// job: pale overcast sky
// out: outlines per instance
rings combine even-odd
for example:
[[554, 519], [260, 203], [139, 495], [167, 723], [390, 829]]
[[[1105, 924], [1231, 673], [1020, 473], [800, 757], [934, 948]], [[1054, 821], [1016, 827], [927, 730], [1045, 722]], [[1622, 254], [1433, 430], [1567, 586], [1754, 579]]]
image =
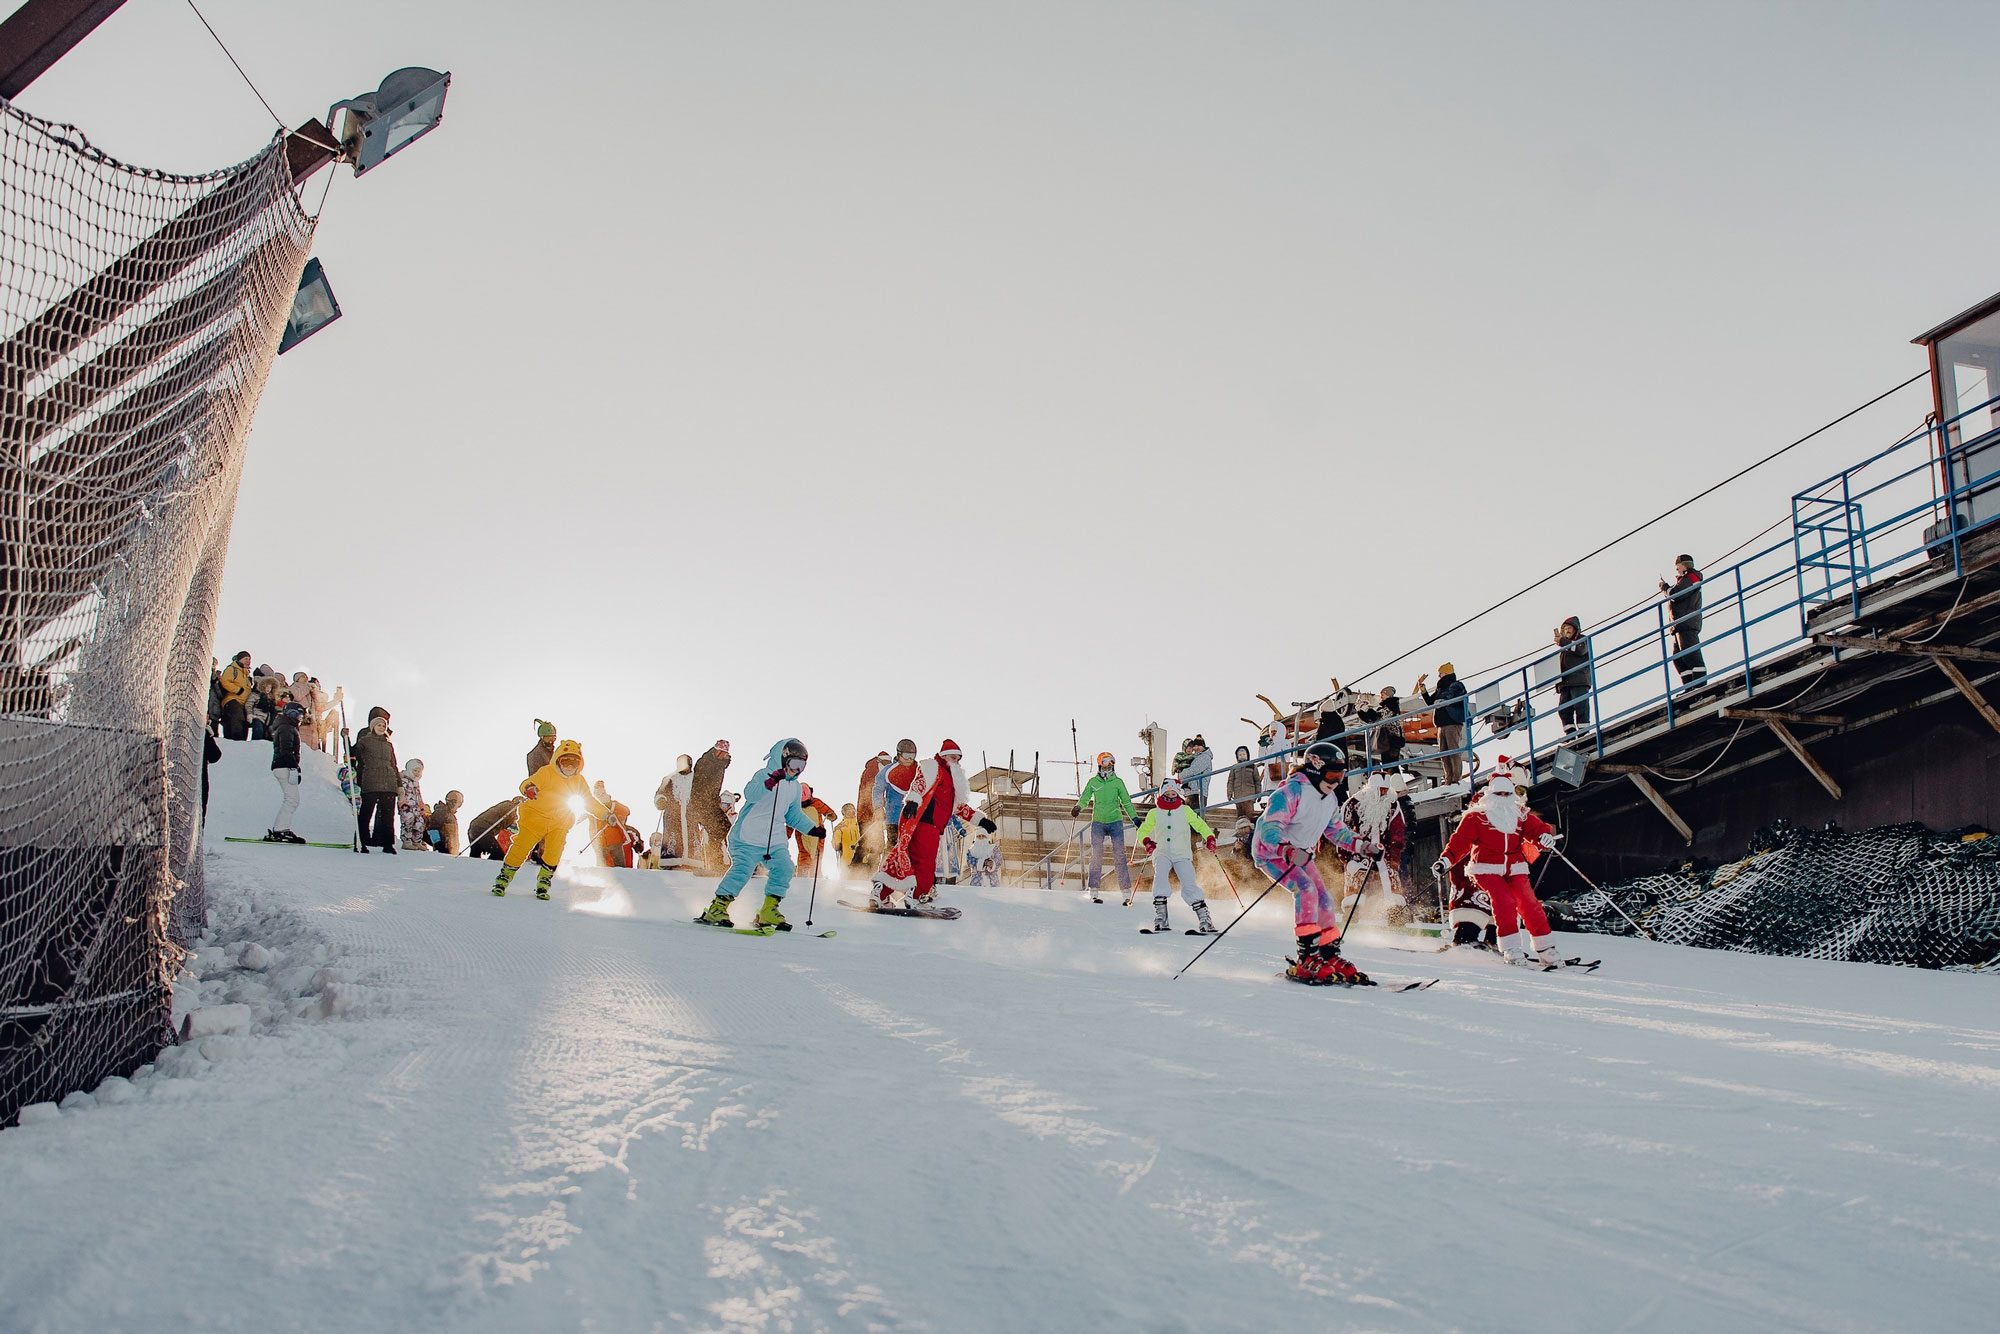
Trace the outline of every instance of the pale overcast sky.
[[[675, 753], [731, 738], [734, 787], [776, 736], [806, 738], [823, 795], [848, 801], [861, 760], [901, 736], [1061, 761], [1049, 790], [1069, 792], [1069, 718], [1084, 750], [1132, 755], [1145, 718], [1233, 747], [1258, 693], [1310, 698], [1920, 369], [1909, 337], [2000, 287], [1991, 233], [2000, 202], [1988, 139], [2000, 10], [1990, 4], [1349, 4], [1313, 2], [680, 3], [208, 0], [203, 8], [281, 114], [295, 125], [406, 63], [453, 71], [443, 128], [359, 182], [341, 169], [316, 244], [347, 317], [278, 362], [256, 423], [234, 529], [217, 649], [318, 675], [394, 712], [399, 749], [480, 807], [510, 790], [540, 714], [584, 742], [592, 772], [641, 810]], [[131, 162], [188, 171], [253, 153], [273, 126], [181, 0], [134, 0], [20, 99]], [[1685, 548], [1704, 561], [1783, 515], [1792, 493], [1918, 424], [1928, 400], [1916, 389], [1371, 684], [1409, 684], [1445, 656], [1467, 671], [1543, 642], [1556, 619], [1624, 608]]]

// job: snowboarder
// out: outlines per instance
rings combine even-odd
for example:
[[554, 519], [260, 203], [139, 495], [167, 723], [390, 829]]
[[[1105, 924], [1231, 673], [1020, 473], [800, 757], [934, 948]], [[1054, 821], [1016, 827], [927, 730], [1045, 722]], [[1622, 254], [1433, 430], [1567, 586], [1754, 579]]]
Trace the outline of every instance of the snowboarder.
[[730, 910], [734, 900], [761, 865], [767, 875], [767, 892], [755, 920], [758, 926], [783, 931], [792, 929], [779, 908], [793, 878], [793, 866], [787, 850], [788, 829], [824, 838], [826, 829], [814, 823], [801, 808], [799, 777], [808, 762], [807, 748], [796, 738], [785, 738], [771, 747], [763, 768], [746, 786], [743, 809], [728, 837], [730, 864], [711, 902], [697, 920], [709, 925], [731, 926]]
[[1169, 922], [1170, 876], [1178, 878], [1183, 898], [1195, 913], [1201, 934], [1215, 934], [1205, 897], [1196, 880], [1192, 856], [1191, 836], [1203, 837], [1206, 850], [1214, 851], [1216, 841], [1214, 830], [1186, 803], [1181, 785], [1171, 779], [1158, 793], [1155, 806], [1136, 830], [1144, 848], [1153, 855], [1153, 871], [1154, 932], [1166, 932]]
[[[729, 837], [730, 823], [722, 808], [721, 799], [723, 777], [731, 762], [729, 742], [719, 739], [694, 765], [690, 789], [691, 821], [700, 827], [706, 838], [703, 858], [709, 873], [714, 874], [722, 870], [723, 849]], [[691, 849], [683, 855], [693, 856]]]
[[557, 730], [554, 724], [545, 720], [535, 719], [538, 741], [525, 756], [527, 773], [531, 777], [553, 761]]
[[397, 808], [400, 821], [402, 850], [421, 851], [429, 850], [425, 835], [427, 816], [421, 792], [420, 780], [425, 767], [420, 759], [411, 759], [403, 768], [398, 791]]
[[1111, 841], [1125, 907], [1133, 901], [1131, 875], [1125, 851], [1124, 821], [1139, 821], [1127, 787], [1115, 770], [1115, 757], [1108, 750], [1096, 756], [1097, 772], [1083, 787], [1071, 815], [1081, 815], [1089, 808], [1091, 851], [1085, 884], [1094, 902], [1103, 902], [1100, 892], [1103, 847], [1107, 838]]
[[[800, 803], [802, 811], [823, 831], [837, 822], [835, 811], [826, 803], [814, 795], [810, 784], [800, 783]], [[801, 874], [811, 874], [824, 845], [824, 834], [817, 838], [805, 832], [793, 831], [799, 848], [797, 868]]]
[[924, 761], [910, 784], [901, 813], [901, 824], [914, 822], [915, 828], [907, 846], [915, 881], [910, 897], [911, 907], [925, 907], [934, 903], [941, 837], [954, 816], [955, 807], [968, 790], [960, 762], [963, 754], [955, 742], [946, 738], [933, 759]]
[[361, 849], [365, 853], [373, 846], [393, 856], [397, 851], [394, 812], [402, 778], [389, 729], [389, 711], [376, 705], [369, 712], [367, 729], [351, 743], [351, 756], [361, 800], [357, 814]]
[[265, 837], [265, 841], [304, 844], [306, 840], [292, 832], [291, 824], [299, 804], [302, 780], [300, 751], [301, 747], [300, 726], [305, 711], [296, 703], [288, 702], [279, 710], [274, 731], [271, 770], [281, 793], [281, 807]]
[[883, 813], [885, 821], [885, 836], [888, 843], [895, 844], [899, 838], [903, 804], [908, 798], [911, 786], [918, 773], [917, 749], [913, 740], [906, 738], [897, 742], [897, 751], [890, 764], [878, 772], [875, 791], [876, 803]]
[[1384, 770], [1369, 774], [1360, 790], [1346, 800], [1341, 813], [1341, 821], [1359, 840], [1356, 848], [1344, 853], [1345, 865], [1342, 904], [1365, 892], [1369, 878], [1380, 863], [1383, 871], [1383, 892], [1394, 900], [1389, 909], [1391, 925], [1400, 925], [1407, 917], [1406, 901], [1409, 894], [1399, 867], [1408, 836], [1405, 818], [1391, 776]]
[[663, 840], [660, 850], [660, 861], [691, 857], [691, 837], [694, 827], [691, 811], [694, 761], [690, 755], [683, 754], [676, 757], [675, 770], [661, 780], [655, 794], [655, 805], [662, 815]]
[[[1454, 864], [1470, 859], [1466, 873], [1490, 898], [1498, 947], [1509, 963], [1561, 966], [1562, 959], [1528, 877], [1529, 863], [1524, 846], [1531, 841], [1548, 850], [1557, 846], [1557, 833], [1520, 801], [1508, 758], [1502, 757], [1481, 798], [1464, 815], [1433, 868], [1440, 876], [1447, 875]], [[1530, 936], [1525, 946], [1518, 933], [1524, 923]]]
[[495, 896], [503, 896], [513, 876], [532, 853], [538, 862], [537, 898], [546, 900], [570, 829], [582, 812], [609, 821], [613, 813], [597, 800], [583, 778], [584, 757], [579, 743], [564, 739], [554, 747], [552, 761], [520, 784], [521, 802], [517, 812], [518, 828], [493, 887]]
[[1355, 847], [1355, 837], [1339, 822], [1339, 786], [1346, 770], [1342, 748], [1331, 742], [1315, 742], [1304, 751], [1298, 768], [1276, 788], [1255, 832], [1254, 855], [1259, 866], [1294, 894], [1297, 958], [1286, 975], [1305, 984], [1366, 984], [1367, 978], [1340, 954], [1341, 920], [1314, 861], [1319, 844], [1326, 840], [1338, 850]]
[[1001, 861], [1000, 851], [996, 840], [997, 826], [990, 818], [980, 817], [966, 851], [966, 863], [969, 874], [969, 884], [973, 886], [985, 885], [997, 888]]

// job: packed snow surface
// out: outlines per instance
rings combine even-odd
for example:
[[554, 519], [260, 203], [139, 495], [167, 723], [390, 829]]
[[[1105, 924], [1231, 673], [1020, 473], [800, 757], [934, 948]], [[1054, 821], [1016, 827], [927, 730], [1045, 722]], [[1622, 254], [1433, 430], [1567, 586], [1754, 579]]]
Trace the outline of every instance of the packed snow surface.
[[[1183, 979], [1170, 978], [1202, 941], [1136, 934], [1148, 910], [1025, 889], [943, 891], [966, 915], [955, 923], [868, 916], [834, 906], [860, 886], [822, 883], [814, 923], [839, 936], [742, 937], [691, 924], [714, 882], [676, 873], [566, 870], [546, 904], [524, 876], [505, 900], [490, 896], [491, 863], [220, 842], [276, 801], [246, 763], [218, 790], [209, 863], [212, 927], [176, 995], [182, 1015], [216, 1011], [153, 1067], [0, 1130], [0, 1330], [194, 1330], [1236, 1330], [1875, 1330], [1991, 1328], [2000, 1293], [2000, 989], [1995, 979], [1564, 937], [1566, 948], [1606, 959], [1600, 972], [1550, 975], [1356, 942], [1349, 954], [1380, 978], [1443, 977], [1421, 993], [1303, 988], [1278, 977], [1289, 924], [1274, 895]], [[809, 884], [799, 882], [787, 911], [803, 925]]]

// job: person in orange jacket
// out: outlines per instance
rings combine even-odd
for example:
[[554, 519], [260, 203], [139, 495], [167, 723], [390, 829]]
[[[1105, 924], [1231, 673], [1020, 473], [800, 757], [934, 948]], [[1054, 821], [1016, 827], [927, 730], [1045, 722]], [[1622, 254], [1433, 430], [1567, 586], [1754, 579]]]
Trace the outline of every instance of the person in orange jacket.
[[594, 796], [582, 776], [584, 761], [579, 743], [565, 739], [555, 747], [553, 760], [520, 785], [522, 800], [517, 813], [518, 828], [493, 887], [494, 896], [503, 896], [512, 878], [533, 852], [539, 865], [536, 897], [546, 900], [571, 827], [586, 812], [611, 823], [614, 813]]

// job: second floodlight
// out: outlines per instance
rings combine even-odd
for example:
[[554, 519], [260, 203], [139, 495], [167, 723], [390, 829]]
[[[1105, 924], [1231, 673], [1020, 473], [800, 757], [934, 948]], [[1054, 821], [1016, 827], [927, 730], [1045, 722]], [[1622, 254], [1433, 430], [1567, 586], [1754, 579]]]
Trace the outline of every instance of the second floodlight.
[[326, 122], [333, 127], [337, 113], [346, 112], [345, 122], [336, 129], [343, 158], [353, 163], [356, 177], [365, 173], [439, 125], [451, 74], [418, 67], [406, 67], [388, 75], [377, 90], [332, 105]]

